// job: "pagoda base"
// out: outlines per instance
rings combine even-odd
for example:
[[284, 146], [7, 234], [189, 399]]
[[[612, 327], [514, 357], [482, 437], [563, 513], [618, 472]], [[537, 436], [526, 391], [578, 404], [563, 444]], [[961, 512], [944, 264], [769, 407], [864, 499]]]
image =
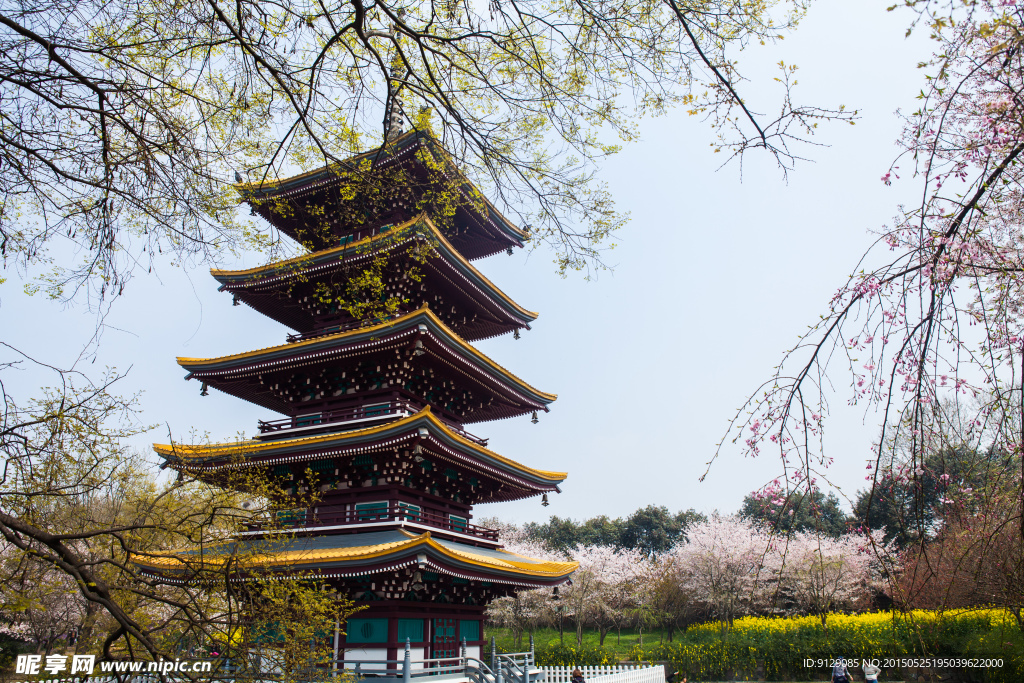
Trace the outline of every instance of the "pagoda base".
[[406, 642], [410, 644], [412, 670], [422, 670], [424, 661], [450, 658], [457, 659], [463, 656], [462, 647], [465, 640], [465, 657], [480, 659], [485, 644], [483, 628], [484, 606], [423, 603], [404, 600], [356, 602], [356, 607], [364, 607], [348, 620], [343, 634], [339, 628], [335, 642], [335, 657], [341, 667], [352, 669], [357, 667], [364, 671], [400, 671]]

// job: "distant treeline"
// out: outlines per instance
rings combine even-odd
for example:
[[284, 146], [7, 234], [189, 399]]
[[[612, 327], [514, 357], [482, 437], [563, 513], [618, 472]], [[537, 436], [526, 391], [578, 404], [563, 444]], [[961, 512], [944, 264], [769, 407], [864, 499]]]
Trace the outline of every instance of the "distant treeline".
[[[746, 496], [738, 513], [741, 518], [782, 533], [808, 531], [835, 539], [854, 529], [883, 530], [885, 542], [892, 541], [904, 548], [941, 522], [943, 501], [952, 493], [980, 486], [979, 477], [965, 463], [977, 461], [978, 454], [972, 459], [957, 451], [948, 449], [927, 459], [914, 479], [902, 477], [888, 469], [879, 475], [879, 484], [873, 493], [866, 490], [859, 491], [852, 502], [853, 514], [842, 511], [840, 499], [833, 493], [826, 494], [816, 487], [784, 493], [769, 489], [753, 492]], [[648, 554], [662, 554], [686, 539], [686, 529], [694, 523], [706, 520], [706, 516], [691, 509], [673, 513], [665, 506], [649, 505], [624, 518], [614, 519], [601, 515], [579, 522], [572, 519], [553, 516], [545, 524], [529, 523], [522, 527], [528, 540], [541, 543], [552, 551], [566, 551], [594, 545], [638, 550]]]
[[523, 527], [526, 539], [540, 543], [554, 551], [567, 551], [595, 545], [638, 550], [647, 554], [656, 554], [665, 552], [686, 539], [686, 529], [695, 522], [706, 521], [706, 516], [691, 509], [673, 514], [664, 506], [650, 505], [636, 511], [626, 518], [611, 519], [603, 514], [580, 522], [571, 519], [552, 516], [546, 524], [528, 523]]
[[[687, 540], [686, 531], [693, 524], [708, 520], [705, 515], [692, 509], [673, 513], [665, 506], [649, 505], [637, 510], [627, 517], [611, 519], [604, 514], [578, 522], [572, 519], [553, 516], [545, 523], [529, 522], [522, 527], [526, 539], [542, 544], [550, 550], [566, 552], [593, 545], [637, 550], [649, 555], [660, 554]], [[742, 519], [778, 528], [782, 531], [816, 531], [826, 536], [837, 538], [858, 523], [840, 509], [840, 500], [833, 494], [826, 495], [816, 488], [810, 494], [794, 493], [785, 501], [772, 500], [757, 492], [746, 495], [739, 514]]]

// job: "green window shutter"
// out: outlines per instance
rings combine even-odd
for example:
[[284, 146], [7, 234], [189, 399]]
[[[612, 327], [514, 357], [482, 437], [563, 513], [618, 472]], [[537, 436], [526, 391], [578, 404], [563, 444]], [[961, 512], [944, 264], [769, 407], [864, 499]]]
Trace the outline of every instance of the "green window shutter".
[[413, 643], [423, 642], [424, 638], [424, 623], [422, 619], [398, 619], [397, 627], [398, 641], [401, 646], [408, 639]]
[[369, 405], [364, 407], [366, 417], [374, 417], [388, 414], [390, 411], [391, 403], [379, 404]]
[[372, 618], [355, 618], [348, 620], [346, 627], [346, 641], [351, 644], [376, 643], [387, 643], [388, 620], [384, 618], [370, 619]]
[[322, 460], [309, 463], [308, 468], [314, 472], [321, 472], [335, 469], [333, 460]]
[[369, 521], [388, 518], [388, 501], [381, 501], [376, 502], [360, 503], [355, 505], [358, 521]]
[[477, 620], [459, 620], [459, 638], [460, 640], [464, 639], [471, 642], [480, 640], [480, 622]]
[[449, 515], [450, 522], [453, 529], [459, 531], [465, 531], [467, 528], [468, 520], [465, 518], [453, 515]]
[[406, 503], [400, 502], [398, 506], [401, 513], [400, 518], [404, 520], [417, 521], [420, 519], [421, 512], [421, 508], [418, 506]]

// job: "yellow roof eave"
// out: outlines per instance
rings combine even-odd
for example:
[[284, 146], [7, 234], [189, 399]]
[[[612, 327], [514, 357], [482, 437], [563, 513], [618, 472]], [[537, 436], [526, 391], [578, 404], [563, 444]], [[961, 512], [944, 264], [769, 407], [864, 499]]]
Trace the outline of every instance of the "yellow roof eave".
[[456, 334], [441, 321], [425, 303], [420, 309], [401, 317], [371, 326], [337, 333], [294, 343], [289, 343], [236, 354], [211, 358], [199, 358], [177, 357], [176, 361], [182, 366], [199, 366], [255, 358], [262, 355], [286, 349], [299, 349], [328, 341], [344, 339], [346, 337], [381, 331], [394, 326], [415, 316], [424, 314], [448, 336], [452, 339], [464, 350], [491, 368], [506, 376], [526, 390], [551, 402], [557, 399], [557, 395], [539, 391], [486, 356]]
[[[495, 569], [516, 574], [541, 578], [556, 578], [567, 575], [578, 568], [579, 562], [557, 562], [553, 561], [531, 562], [517, 561], [518, 555], [507, 553], [510, 557], [499, 560], [470, 552], [453, 550], [437, 542], [428, 531], [418, 536], [406, 533], [408, 540], [388, 543], [372, 546], [360, 546], [320, 550], [295, 550], [276, 553], [257, 553], [239, 563], [244, 567], [272, 567], [295, 564], [303, 561], [330, 562], [342, 560], [370, 560], [419, 546], [428, 546], [441, 555], [487, 569]], [[185, 564], [176, 555], [162, 554], [134, 560], [138, 564], [154, 568], [176, 568]], [[224, 564], [228, 559], [217, 560], [217, 553], [211, 552], [209, 561], [204, 557], [203, 562], [216, 566]]]
[[[287, 446], [314, 446], [318, 443], [338, 439], [338, 433], [264, 442], [252, 440], [244, 441], [233, 444], [217, 444], [209, 446], [183, 446], [171, 444], [153, 444], [154, 451], [163, 457], [176, 457], [182, 460], [195, 458], [219, 456], [230, 457], [235, 455], [263, 453]], [[531, 468], [494, 452], [467, 439], [451, 429], [435, 416], [428, 406], [421, 411], [413, 415], [386, 424], [345, 432], [343, 437], [367, 436], [405, 425], [425, 417], [437, 428], [462, 445], [496, 460], [523, 473], [554, 482], [562, 482], [569, 474], [565, 472], [544, 471]]]

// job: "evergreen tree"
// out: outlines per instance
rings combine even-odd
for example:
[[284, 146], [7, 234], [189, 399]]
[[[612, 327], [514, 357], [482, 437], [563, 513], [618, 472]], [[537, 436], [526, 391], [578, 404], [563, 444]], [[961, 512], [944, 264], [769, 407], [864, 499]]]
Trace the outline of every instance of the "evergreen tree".
[[799, 532], [815, 532], [833, 538], [838, 538], [847, 530], [850, 521], [840, 508], [840, 501], [833, 492], [826, 495], [816, 487], [808, 491], [796, 491], [786, 495], [774, 490], [765, 490], [749, 494], [744, 498], [739, 517], [782, 533]]

